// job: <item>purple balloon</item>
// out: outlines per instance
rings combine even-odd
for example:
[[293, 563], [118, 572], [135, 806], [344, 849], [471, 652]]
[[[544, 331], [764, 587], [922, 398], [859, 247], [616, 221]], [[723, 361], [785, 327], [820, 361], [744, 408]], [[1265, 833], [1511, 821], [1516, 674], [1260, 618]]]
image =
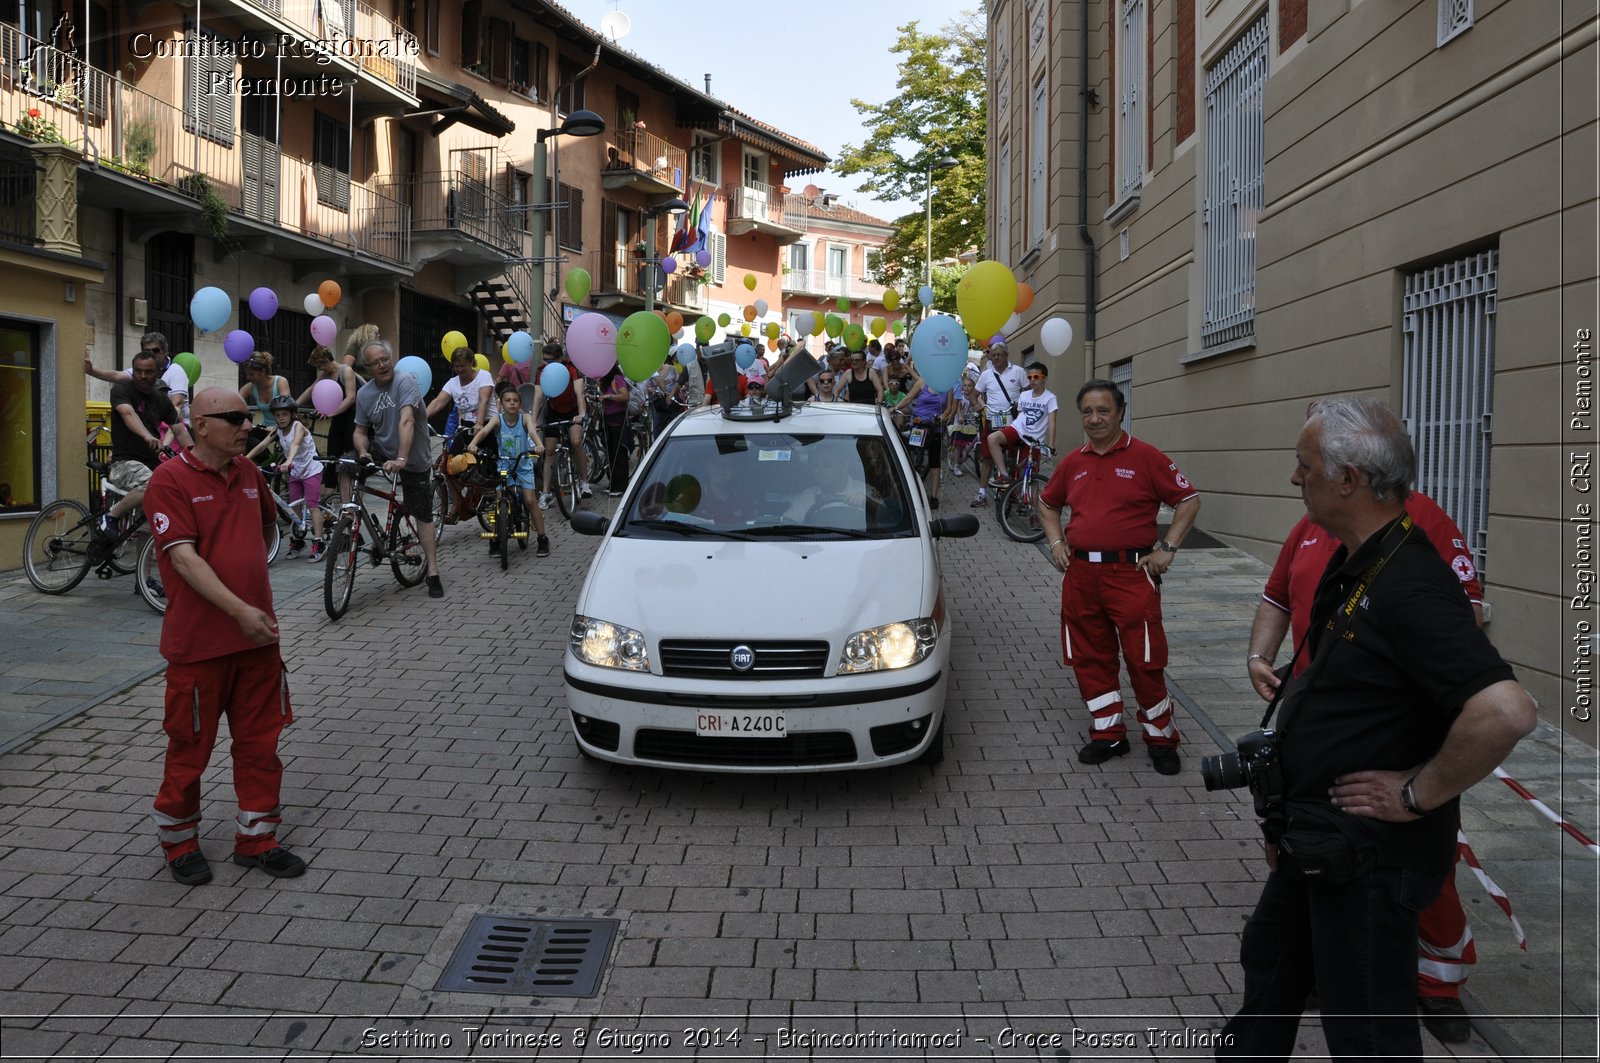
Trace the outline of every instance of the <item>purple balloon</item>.
[[997, 343], [1003, 344], [1007, 342], [1005, 336], [1001, 333], [995, 333], [989, 340], [986, 346], [991, 346]]
[[669, 255], [663, 258], [660, 263], [663, 273], [670, 275], [674, 273], [678, 267], [678, 263], [675, 257]]
[[242, 364], [250, 358], [255, 348], [254, 340], [250, 333], [237, 329], [230, 332], [224, 339], [224, 349], [226, 354], [233, 363]]
[[258, 287], [249, 294], [248, 304], [253, 315], [257, 318], [264, 321], [272, 318], [278, 310], [279, 304], [276, 294], [270, 287]]
[[711, 266], [712, 262], [712, 255], [709, 250], [703, 249], [695, 253], [695, 259], [697, 264], [703, 268], [707, 268]]
[[310, 332], [314, 340], [320, 345], [327, 347], [331, 347], [337, 336], [337, 326], [333, 319], [325, 314], [313, 319], [310, 325]]

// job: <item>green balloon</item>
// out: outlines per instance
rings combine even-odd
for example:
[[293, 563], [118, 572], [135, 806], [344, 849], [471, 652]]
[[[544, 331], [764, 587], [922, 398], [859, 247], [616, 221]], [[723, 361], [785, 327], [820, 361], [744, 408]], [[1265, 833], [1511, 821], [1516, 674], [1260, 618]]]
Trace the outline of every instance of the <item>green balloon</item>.
[[709, 342], [717, 327], [716, 322], [708, 316], [701, 316], [695, 324], [695, 333], [697, 340], [701, 343]]
[[849, 323], [843, 330], [843, 337], [846, 348], [852, 352], [860, 351], [866, 346], [866, 333], [863, 327], [858, 323]]
[[716, 322], [718, 326], [726, 328], [731, 323], [731, 318], [729, 314], [725, 312], [718, 316]]
[[824, 320], [824, 325], [826, 333], [830, 338], [837, 339], [841, 334], [846, 323], [836, 315], [829, 313]]
[[850, 309], [850, 300], [846, 297], [840, 297], [835, 304], [841, 313], [848, 313]]
[[640, 310], [624, 320], [617, 333], [616, 348], [618, 362], [628, 380], [639, 381], [647, 379], [665, 362], [670, 350], [671, 336], [667, 326], [656, 314]]
[[190, 352], [183, 352], [174, 356], [173, 362], [183, 368], [187, 376], [191, 388], [196, 384], [201, 374], [201, 364], [197, 356]]
[[572, 269], [567, 275], [565, 285], [568, 296], [575, 303], [582, 303], [590, 293], [592, 282], [591, 276], [587, 270], [580, 267]]

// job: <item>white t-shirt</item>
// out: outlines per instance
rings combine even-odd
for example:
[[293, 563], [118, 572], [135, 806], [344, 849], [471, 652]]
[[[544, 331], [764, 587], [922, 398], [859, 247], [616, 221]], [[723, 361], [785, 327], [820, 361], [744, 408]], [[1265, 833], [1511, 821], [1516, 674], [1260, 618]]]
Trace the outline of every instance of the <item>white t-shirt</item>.
[[491, 392], [487, 414], [492, 419], [498, 412], [498, 404], [493, 395], [494, 382], [487, 371], [478, 370], [475, 377], [469, 384], [463, 385], [458, 375], [452, 374], [442, 387], [443, 391], [451, 396], [455, 406], [458, 424], [464, 425], [477, 423], [477, 412], [481, 389], [488, 388]]
[[1049, 416], [1060, 408], [1056, 395], [1046, 387], [1042, 395], [1036, 397], [1030, 388], [1023, 392], [1017, 401], [1018, 416], [1014, 426], [1020, 435], [1033, 444], [1042, 443], [1049, 426]]
[[991, 427], [998, 427], [1010, 423], [1010, 408], [1028, 388], [1025, 369], [1015, 364], [1010, 364], [998, 377], [993, 365], [983, 370], [975, 386], [979, 395], [983, 397]]

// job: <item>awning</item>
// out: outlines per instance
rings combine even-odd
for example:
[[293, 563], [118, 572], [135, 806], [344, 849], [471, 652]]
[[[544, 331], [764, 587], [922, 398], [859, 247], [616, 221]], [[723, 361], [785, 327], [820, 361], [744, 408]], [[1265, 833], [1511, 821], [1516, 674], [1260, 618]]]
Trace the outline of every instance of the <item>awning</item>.
[[421, 109], [411, 113], [411, 117], [435, 117], [429, 131], [436, 137], [451, 125], [458, 122], [496, 137], [502, 137], [514, 131], [516, 124], [468, 86], [443, 79], [419, 66], [417, 72], [416, 91], [421, 103]]

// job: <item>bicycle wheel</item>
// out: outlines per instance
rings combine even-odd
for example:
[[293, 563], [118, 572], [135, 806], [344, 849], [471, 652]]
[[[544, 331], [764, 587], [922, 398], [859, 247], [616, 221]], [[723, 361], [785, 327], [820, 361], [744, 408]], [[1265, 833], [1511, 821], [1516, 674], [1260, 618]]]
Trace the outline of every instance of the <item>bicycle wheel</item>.
[[513, 498], [513, 531], [522, 533], [521, 537], [515, 540], [521, 550], [527, 550], [529, 543], [529, 539], [532, 533], [529, 513], [526, 507], [519, 498]]
[[587, 457], [588, 467], [587, 482], [592, 485], [598, 484], [609, 480], [610, 468], [609, 452], [603, 437], [586, 437], [584, 441], [584, 453]]
[[569, 520], [578, 507], [580, 496], [580, 483], [572, 453], [569, 449], [563, 448], [558, 454], [556, 459], [557, 501], [561, 514]]
[[279, 552], [282, 540], [282, 530], [281, 526], [284, 522], [280, 519], [266, 526], [265, 538], [266, 558], [269, 565], [274, 561]]
[[149, 606], [159, 614], [164, 614], [167, 608], [167, 599], [157, 560], [158, 552], [152, 537], [146, 536], [144, 543], [139, 552], [134, 573], [140, 595]]
[[426, 556], [417, 522], [409, 513], [391, 510], [387, 532], [389, 561], [395, 578], [402, 587], [412, 587], [421, 583], [426, 575]]
[[449, 495], [445, 478], [436, 472], [432, 479], [432, 486], [434, 498], [433, 511], [433, 521], [435, 543], [442, 541], [446, 525], [446, 518], [449, 512]]
[[1043, 538], [1044, 532], [1039, 520], [1035, 503], [1036, 493], [1029, 477], [1007, 486], [996, 499], [996, 514], [1002, 529], [1009, 538], [1021, 542], [1037, 542]]
[[495, 542], [497, 546], [502, 571], [508, 570], [509, 564], [509, 548], [513, 526], [510, 500], [503, 495], [498, 499], [495, 511]]
[[26, 575], [35, 588], [46, 594], [64, 594], [84, 579], [90, 568], [95, 533], [88, 510], [75, 500], [63, 499], [46, 505], [31, 522], [25, 535], [23, 557]]
[[352, 597], [359, 556], [352, 516], [342, 515], [329, 533], [324, 576], [324, 598], [325, 608], [330, 618], [337, 620], [347, 611]]
[[113, 570], [120, 575], [129, 575], [135, 571], [141, 549], [150, 536], [142, 514], [136, 510], [131, 519], [134, 523], [120, 536], [110, 544], [111, 550], [107, 559]]

